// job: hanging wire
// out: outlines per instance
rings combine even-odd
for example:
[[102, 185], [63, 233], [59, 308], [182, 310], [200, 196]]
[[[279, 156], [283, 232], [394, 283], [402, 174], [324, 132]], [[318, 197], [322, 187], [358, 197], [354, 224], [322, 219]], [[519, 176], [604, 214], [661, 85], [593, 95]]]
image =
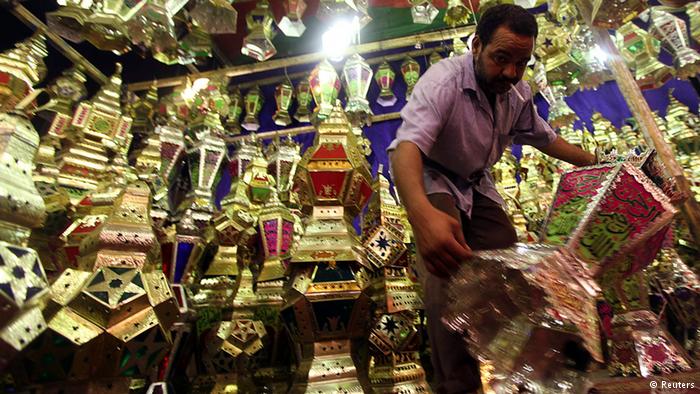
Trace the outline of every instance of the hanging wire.
[[291, 84], [291, 80], [289, 76], [287, 66], [285, 66], [284, 69], [284, 74], [287, 81]]

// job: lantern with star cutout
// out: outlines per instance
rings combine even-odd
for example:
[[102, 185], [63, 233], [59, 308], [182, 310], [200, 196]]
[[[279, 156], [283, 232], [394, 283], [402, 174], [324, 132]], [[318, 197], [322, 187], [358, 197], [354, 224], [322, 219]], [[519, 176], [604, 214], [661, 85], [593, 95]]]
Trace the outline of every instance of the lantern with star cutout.
[[[44, 382], [91, 378], [115, 379], [121, 376], [144, 376], [164, 356], [171, 345], [169, 328], [178, 318], [178, 307], [169, 284], [163, 273], [154, 269], [158, 246], [152, 230], [149, 210], [151, 198], [149, 189], [143, 182], [136, 182], [126, 187], [115, 201], [114, 210], [105, 221], [91, 230], [81, 243], [78, 259], [79, 265], [85, 269], [67, 269], [54, 281], [51, 298], [43, 308], [48, 327], [40, 339], [44, 343], [62, 344], [62, 350], [51, 346], [35, 347], [22, 356], [18, 365], [18, 377], [34, 382]], [[80, 357], [72, 360], [46, 356], [61, 354], [65, 350]], [[48, 375], [40, 371], [52, 371]]]
[[[362, 247], [351, 226], [351, 220], [365, 205], [371, 193], [369, 168], [364, 158], [357, 149], [355, 137], [339, 102], [337, 102], [328, 118], [320, 123], [314, 145], [307, 150], [297, 170], [294, 182], [300, 193], [300, 201], [313, 211], [305, 232], [290, 262], [291, 285], [281, 315], [292, 337], [303, 344], [304, 352], [296, 386], [305, 385], [308, 390], [322, 391], [342, 389], [351, 392], [362, 392], [351, 353], [350, 339], [365, 336], [370, 300], [364, 291], [367, 284], [365, 270], [368, 264], [361, 252]], [[332, 372], [322, 377], [314, 376], [314, 370], [332, 364]]]

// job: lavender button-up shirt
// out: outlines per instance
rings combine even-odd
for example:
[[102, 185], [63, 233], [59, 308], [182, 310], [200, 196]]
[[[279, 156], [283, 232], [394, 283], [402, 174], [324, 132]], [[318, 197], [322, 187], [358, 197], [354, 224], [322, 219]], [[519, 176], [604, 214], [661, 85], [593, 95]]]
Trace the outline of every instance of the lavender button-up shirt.
[[[400, 142], [409, 141], [417, 145], [424, 157], [424, 183], [427, 194], [448, 193], [454, 197], [458, 208], [467, 215], [471, 215], [473, 188], [483, 195], [503, 205], [503, 200], [496, 190], [490, 169], [500, 158], [506, 147], [513, 143], [531, 145], [537, 147], [547, 146], [556, 139], [556, 133], [537, 113], [528, 84], [522, 81], [515, 86], [525, 102], [512, 90], [497, 96], [493, 111], [485, 94], [477, 84], [474, 71], [473, 56], [468, 54], [443, 60], [431, 67], [419, 80], [408, 102], [401, 111], [402, 123], [397, 132], [396, 137], [386, 151], [392, 152]], [[482, 171], [485, 176], [477, 177]]]

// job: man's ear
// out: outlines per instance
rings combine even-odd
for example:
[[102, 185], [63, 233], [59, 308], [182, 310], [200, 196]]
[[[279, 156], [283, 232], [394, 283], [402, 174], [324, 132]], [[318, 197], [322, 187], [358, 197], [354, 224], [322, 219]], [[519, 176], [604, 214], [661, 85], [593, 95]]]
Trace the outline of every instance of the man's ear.
[[472, 49], [472, 54], [477, 57], [481, 49], [481, 44], [480, 39], [478, 35], [474, 35], [471, 45]]

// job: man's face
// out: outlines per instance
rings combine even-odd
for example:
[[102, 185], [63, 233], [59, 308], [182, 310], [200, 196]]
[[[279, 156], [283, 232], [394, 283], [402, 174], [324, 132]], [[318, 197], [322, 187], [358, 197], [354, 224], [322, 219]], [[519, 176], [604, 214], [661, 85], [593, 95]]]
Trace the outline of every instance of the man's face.
[[507, 26], [500, 26], [493, 34], [489, 43], [485, 47], [481, 42], [478, 36], [473, 37], [472, 50], [474, 56], [476, 68], [475, 72], [478, 83], [486, 93], [501, 94], [506, 92], [514, 85], [521, 80], [532, 53], [535, 41], [534, 37], [523, 36], [513, 33]]

